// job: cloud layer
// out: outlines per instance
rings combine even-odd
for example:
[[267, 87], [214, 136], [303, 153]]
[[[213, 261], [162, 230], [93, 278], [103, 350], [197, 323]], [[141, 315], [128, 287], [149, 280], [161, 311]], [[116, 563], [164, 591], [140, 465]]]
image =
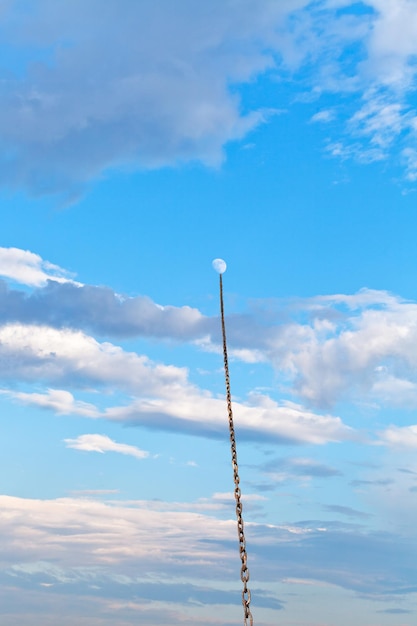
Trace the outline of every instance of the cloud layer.
[[[222, 519], [206, 512], [207, 501], [192, 503], [165, 503], [156, 501], [108, 502], [69, 498], [43, 501], [1, 496], [0, 530], [3, 538], [1, 578], [23, 589], [27, 583], [50, 586], [50, 593], [80, 593], [81, 597], [91, 595], [126, 601], [136, 594], [146, 603], [155, 598], [157, 580], [159, 602], [170, 603], [176, 593], [177, 609], [196, 600], [208, 604], [238, 604], [239, 594], [231, 591], [226, 581], [233, 579], [237, 556], [236, 551], [235, 522], [227, 517], [234, 505], [228, 501], [221, 506], [226, 517]], [[381, 594], [407, 594], [414, 585], [412, 575], [415, 553], [405, 538], [367, 530], [359, 525], [316, 520], [279, 526], [250, 523], [247, 527], [253, 561], [252, 571], [257, 582], [257, 607], [280, 608], [279, 597], [260, 590], [265, 581], [277, 583], [287, 578], [321, 581], [377, 597]], [[180, 579], [183, 583], [177, 587], [174, 579]], [[219, 498], [213, 500], [219, 508]]]
[[[335, 294], [302, 300], [252, 303], [252, 309], [238, 315], [230, 315], [227, 321], [229, 346], [232, 356], [243, 361], [270, 363], [300, 400], [322, 408], [329, 408], [344, 398], [410, 408], [417, 406], [416, 350], [417, 342], [417, 305], [385, 292], [365, 289], [353, 295]], [[65, 378], [65, 362], [82, 348], [99, 373], [97, 379], [104, 383], [106, 363], [130, 360], [137, 380], [147, 380], [132, 362], [146, 364], [146, 357], [124, 355], [111, 343], [99, 343], [88, 334], [120, 339], [141, 337], [192, 343], [204, 350], [218, 351], [221, 344], [219, 320], [188, 306], [177, 307], [155, 303], [146, 296], [124, 297], [109, 288], [85, 285], [69, 280], [67, 272], [43, 260], [34, 253], [11, 248], [0, 248], [1, 273], [9, 279], [16, 280], [35, 288], [30, 292], [10, 288], [5, 281], [0, 281], [0, 317], [3, 355], [18, 366], [20, 350], [25, 350], [29, 358], [21, 360], [21, 374], [25, 377], [42, 376], [46, 368], [53, 363], [59, 367], [50, 381], [55, 386], [60, 380], [58, 369]], [[88, 364], [79, 364], [78, 370], [85, 380], [93, 380]], [[185, 380], [186, 373], [168, 367], [164, 371]], [[129, 388], [132, 374], [126, 371], [124, 388]], [[42, 355], [42, 362], [32, 362], [29, 354]], [[38, 337], [30, 337], [31, 328], [39, 328]], [[50, 354], [40, 344], [48, 344], [55, 348]], [[13, 375], [13, 368], [7, 367], [4, 376]], [[59, 353], [61, 361], [53, 360], [53, 352]]]
[[[32, 287], [32, 291], [12, 289], [2, 282], [0, 312], [0, 368], [4, 381], [14, 385], [18, 381], [46, 386], [49, 390], [12, 391], [11, 395], [22, 402], [51, 409], [58, 413], [98, 417], [155, 428], [181, 429], [216, 436], [222, 431], [223, 401], [190, 383], [187, 369], [154, 362], [146, 356], [127, 351], [110, 341], [99, 342], [92, 334], [120, 338], [140, 337], [191, 343], [201, 350], [220, 350], [220, 326], [218, 318], [208, 317], [196, 309], [157, 304], [145, 296], [125, 298], [106, 287], [96, 287], [68, 281], [64, 270], [47, 263], [32, 252], [2, 248], [0, 252], [3, 263], [3, 275]], [[326, 412], [343, 400], [409, 408], [417, 407], [417, 305], [385, 292], [363, 290], [353, 295], [319, 296], [303, 300], [252, 303], [247, 312], [227, 318], [229, 347], [232, 357], [250, 363], [269, 363], [276, 371], [285, 400], [277, 401], [265, 394], [248, 390], [247, 399], [236, 402], [236, 410], [243, 432], [249, 437], [270, 435], [283, 442], [315, 442], [349, 440], [358, 436], [336, 417], [305, 408], [309, 405]], [[104, 389], [127, 394], [124, 404], [112, 403], [109, 395], [106, 409], [100, 409], [87, 399], [77, 399], [78, 390]], [[50, 275], [45, 268], [52, 268]]]

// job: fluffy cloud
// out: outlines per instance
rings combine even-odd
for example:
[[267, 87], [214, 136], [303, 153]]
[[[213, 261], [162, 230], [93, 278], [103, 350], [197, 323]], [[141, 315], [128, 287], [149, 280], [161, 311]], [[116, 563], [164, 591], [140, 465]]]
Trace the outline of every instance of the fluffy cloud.
[[413, 60], [417, 50], [417, 19], [414, 0], [368, 0], [367, 4], [374, 8], [377, 16], [369, 45], [370, 57], [367, 63], [369, 74], [371, 70], [376, 71], [380, 80], [384, 85], [391, 86], [402, 90], [411, 86], [413, 82], [416, 70]]
[[[163, 394], [185, 384], [187, 374], [185, 369], [172, 366], [152, 363], [147, 357], [124, 351], [119, 347], [107, 342], [101, 343], [79, 331], [59, 330], [44, 326], [36, 326], [15, 324], [0, 327], [0, 371], [4, 379], [17, 379], [29, 381], [65, 381], [66, 384], [84, 387], [95, 385], [106, 385], [131, 391]], [[64, 404], [68, 401], [64, 397]]]
[[140, 459], [147, 458], [149, 453], [134, 446], [115, 442], [105, 435], [95, 434], [84, 434], [86, 435], [81, 435], [75, 439], [65, 439], [68, 448], [72, 448], [78, 450], [90, 452], [97, 452], [101, 453], [110, 452], [114, 452]]
[[[353, 295], [337, 294], [283, 302], [252, 303], [253, 310], [244, 315], [230, 316], [227, 321], [230, 352], [236, 357], [251, 362], [267, 361], [275, 367], [283, 383], [292, 387], [292, 392], [305, 402], [322, 407], [328, 407], [345, 398], [358, 402], [369, 401], [392, 406], [414, 408], [417, 404], [417, 305], [388, 293], [364, 289]], [[209, 334], [199, 345], [207, 349], [213, 348]]]
[[[365, 399], [397, 406], [415, 407], [417, 403], [416, 353], [417, 339], [417, 305], [384, 292], [365, 290], [353, 295], [342, 295], [320, 296], [309, 299], [278, 303], [275, 314], [280, 323], [274, 324], [271, 302], [267, 313], [259, 303], [256, 312], [259, 320], [266, 315], [270, 325], [252, 329], [246, 347], [257, 350], [263, 360], [271, 362], [281, 374], [285, 373], [288, 380], [292, 381], [294, 392], [305, 401], [320, 406], [329, 406], [346, 397], [360, 402]], [[229, 333], [232, 350], [238, 341], [243, 348], [244, 334], [233, 328]], [[234, 320], [235, 325], [239, 326], [239, 320]]]

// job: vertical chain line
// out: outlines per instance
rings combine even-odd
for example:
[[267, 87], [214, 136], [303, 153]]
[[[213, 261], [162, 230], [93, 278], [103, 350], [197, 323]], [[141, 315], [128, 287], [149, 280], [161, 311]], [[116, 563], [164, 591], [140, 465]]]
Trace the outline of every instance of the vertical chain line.
[[220, 273], [220, 299], [221, 319], [225, 376], [227, 409], [228, 413], [232, 463], [235, 488], [234, 493], [236, 504], [237, 527], [239, 544], [239, 550], [241, 562], [241, 580], [243, 584], [242, 599], [242, 603], [244, 611], [244, 626], [253, 626], [253, 618], [250, 608], [251, 594], [247, 584], [250, 578], [249, 571], [247, 564], [247, 557], [243, 518], [242, 513], [243, 509], [241, 499], [241, 490], [239, 486], [240, 482], [235, 435], [231, 396], [227, 349], [225, 322], [224, 312], [222, 276]]

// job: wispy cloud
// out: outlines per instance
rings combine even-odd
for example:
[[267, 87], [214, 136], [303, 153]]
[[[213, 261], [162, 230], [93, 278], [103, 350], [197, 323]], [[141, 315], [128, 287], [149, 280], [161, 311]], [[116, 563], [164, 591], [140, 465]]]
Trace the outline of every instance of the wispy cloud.
[[[21, 403], [48, 409], [53, 411], [58, 415], [76, 415], [93, 418], [99, 416], [99, 412], [94, 405], [80, 400], [75, 400], [73, 394], [66, 390], [60, 389], [48, 389], [45, 393], [31, 392], [33, 393], [21, 392], [12, 392], [13, 397], [20, 401]], [[0, 389], [0, 393], [4, 394], [8, 392]]]
[[262, 471], [271, 476], [274, 481], [280, 482], [297, 479], [300, 480], [309, 480], [313, 478], [329, 478], [342, 475], [340, 470], [309, 458], [301, 457], [293, 457], [291, 458], [276, 458], [268, 461], [261, 466]]
[[313, 122], [317, 122], [326, 123], [330, 122], [335, 119], [335, 114], [334, 110], [324, 109], [323, 109], [312, 116], [311, 121]]
[[331, 513], [335, 513], [340, 514], [349, 518], [367, 519], [371, 517], [371, 515], [355, 509], [351, 507], [339, 505], [331, 504], [333, 505], [324, 505], [322, 509]]
[[140, 459], [146, 458], [149, 456], [149, 452], [140, 449], [135, 446], [116, 442], [107, 436], [99, 434], [83, 434], [74, 439], [69, 438], [64, 440], [68, 448], [89, 452], [97, 452], [99, 453], [114, 452]]
[[[311, 74], [316, 78], [319, 71], [319, 90], [342, 95], [342, 100], [336, 107], [340, 115], [345, 118], [345, 127], [340, 137], [334, 137], [333, 152], [336, 156], [353, 157], [366, 162], [384, 159], [393, 154], [399, 163], [414, 152], [417, 141], [415, 122], [416, 110], [414, 104], [416, 67], [414, 61], [417, 50], [417, 26], [414, 2], [407, 0], [368, 0], [360, 4], [347, 1], [335, 3], [325, 0], [317, 4], [317, 17], [313, 23], [318, 29], [321, 24], [318, 60]], [[412, 181], [414, 170], [411, 157], [405, 175]], [[312, 36], [306, 31], [306, 40], [313, 42]]]

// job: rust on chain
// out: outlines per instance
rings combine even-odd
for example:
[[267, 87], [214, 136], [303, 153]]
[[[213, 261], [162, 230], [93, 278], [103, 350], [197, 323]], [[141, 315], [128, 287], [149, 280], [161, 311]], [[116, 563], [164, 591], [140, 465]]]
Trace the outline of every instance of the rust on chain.
[[226, 389], [226, 395], [228, 416], [231, 448], [232, 464], [235, 488], [234, 493], [236, 504], [237, 530], [238, 530], [239, 550], [241, 562], [241, 580], [243, 584], [242, 598], [242, 602], [244, 613], [244, 626], [253, 626], [253, 618], [250, 608], [251, 594], [247, 584], [249, 581], [250, 576], [247, 564], [247, 557], [243, 518], [242, 513], [241, 490], [239, 486], [240, 481], [239, 474], [233, 416], [230, 385], [225, 323], [223, 297], [223, 289], [222, 276], [220, 273], [220, 301], [224, 364]]

